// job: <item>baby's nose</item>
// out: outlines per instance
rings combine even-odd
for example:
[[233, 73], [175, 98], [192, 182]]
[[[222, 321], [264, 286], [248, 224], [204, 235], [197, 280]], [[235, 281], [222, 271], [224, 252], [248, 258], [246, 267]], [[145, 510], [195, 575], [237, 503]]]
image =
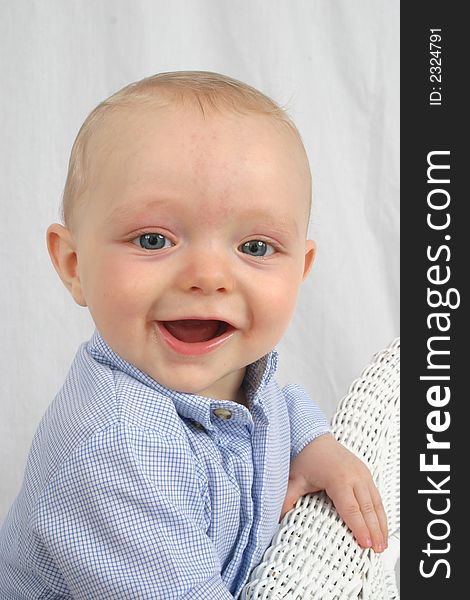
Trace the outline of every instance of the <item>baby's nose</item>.
[[234, 286], [234, 279], [229, 259], [220, 252], [212, 252], [194, 253], [188, 262], [180, 280], [182, 287], [188, 291], [210, 294], [216, 292], [227, 292], [232, 290]]

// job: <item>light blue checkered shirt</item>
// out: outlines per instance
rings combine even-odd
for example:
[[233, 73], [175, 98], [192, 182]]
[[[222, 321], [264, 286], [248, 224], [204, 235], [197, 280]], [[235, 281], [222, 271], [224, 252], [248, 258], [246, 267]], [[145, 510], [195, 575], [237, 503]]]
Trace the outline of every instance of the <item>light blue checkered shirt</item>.
[[220, 599], [238, 597], [253, 568], [257, 565], [275, 532], [287, 486], [290, 460], [311, 440], [329, 430], [327, 420], [302, 389], [292, 385], [281, 390], [273, 378], [278, 357], [274, 351], [248, 367], [244, 383], [250, 409], [231, 401], [214, 400], [167, 389], [116, 355], [96, 332], [90, 341], [80, 347], [63, 387], [41, 421], [32, 445], [22, 488], [0, 532], [0, 600], [73, 598], [87, 600], [126, 599]]

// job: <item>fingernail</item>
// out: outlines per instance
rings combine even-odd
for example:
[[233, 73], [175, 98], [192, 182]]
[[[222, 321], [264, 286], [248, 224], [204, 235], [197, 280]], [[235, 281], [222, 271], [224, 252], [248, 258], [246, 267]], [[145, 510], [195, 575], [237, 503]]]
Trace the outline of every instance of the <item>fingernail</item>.
[[382, 542], [377, 545], [377, 552], [382, 552], [386, 549], [387, 545], [385, 542]]
[[370, 538], [365, 538], [364, 543], [364, 547], [368, 548], [372, 546], [372, 543]]

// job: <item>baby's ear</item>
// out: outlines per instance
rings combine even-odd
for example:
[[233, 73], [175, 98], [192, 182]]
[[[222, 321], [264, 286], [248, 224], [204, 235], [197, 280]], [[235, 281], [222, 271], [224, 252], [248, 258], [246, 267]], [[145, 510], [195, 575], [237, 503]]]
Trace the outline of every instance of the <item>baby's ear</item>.
[[88, 306], [83, 293], [78, 272], [78, 258], [73, 238], [68, 228], [56, 223], [49, 226], [47, 233], [47, 245], [50, 257], [54, 267], [62, 281], [67, 288], [71, 293], [75, 301], [81, 306]]
[[316, 243], [312, 240], [306, 240], [305, 253], [304, 267], [303, 278], [304, 281], [310, 271], [314, 261], [316, 253]]

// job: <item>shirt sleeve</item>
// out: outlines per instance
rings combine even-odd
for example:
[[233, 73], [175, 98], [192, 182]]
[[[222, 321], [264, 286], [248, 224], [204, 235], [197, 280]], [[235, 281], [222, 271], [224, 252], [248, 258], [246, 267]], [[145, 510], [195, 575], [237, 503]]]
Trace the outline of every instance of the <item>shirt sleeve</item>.
[[312, 400], [303, 388], [298, 385], [288, 385], [283, 388], [283, 392], [285, 396], [288, 410], [291, 432], [291, 461], [300, 453], [303, 448], [317, 437], [331, 431], [329, 423], [326, 417], [320, 409]]
[[[75, 600], [94, 598], [133, 599], [207, 598], [223, 600], [234, 598], [222, 581], [220, 560], [212, 542], [206, 534], [207, 512], [201, 487], [201, 478], [185, 445], [185, 440], [177, 436], [156, 438], [155, 433], [129, 429], [116, 425], [96, 434], [73, 453], [48, 486], [37, 507], [35, 529], [48, 560], [52, 560], [63, 579], [63, 586]], [[47, 579], [47, 564], [42, 567], [43, 576]]]

